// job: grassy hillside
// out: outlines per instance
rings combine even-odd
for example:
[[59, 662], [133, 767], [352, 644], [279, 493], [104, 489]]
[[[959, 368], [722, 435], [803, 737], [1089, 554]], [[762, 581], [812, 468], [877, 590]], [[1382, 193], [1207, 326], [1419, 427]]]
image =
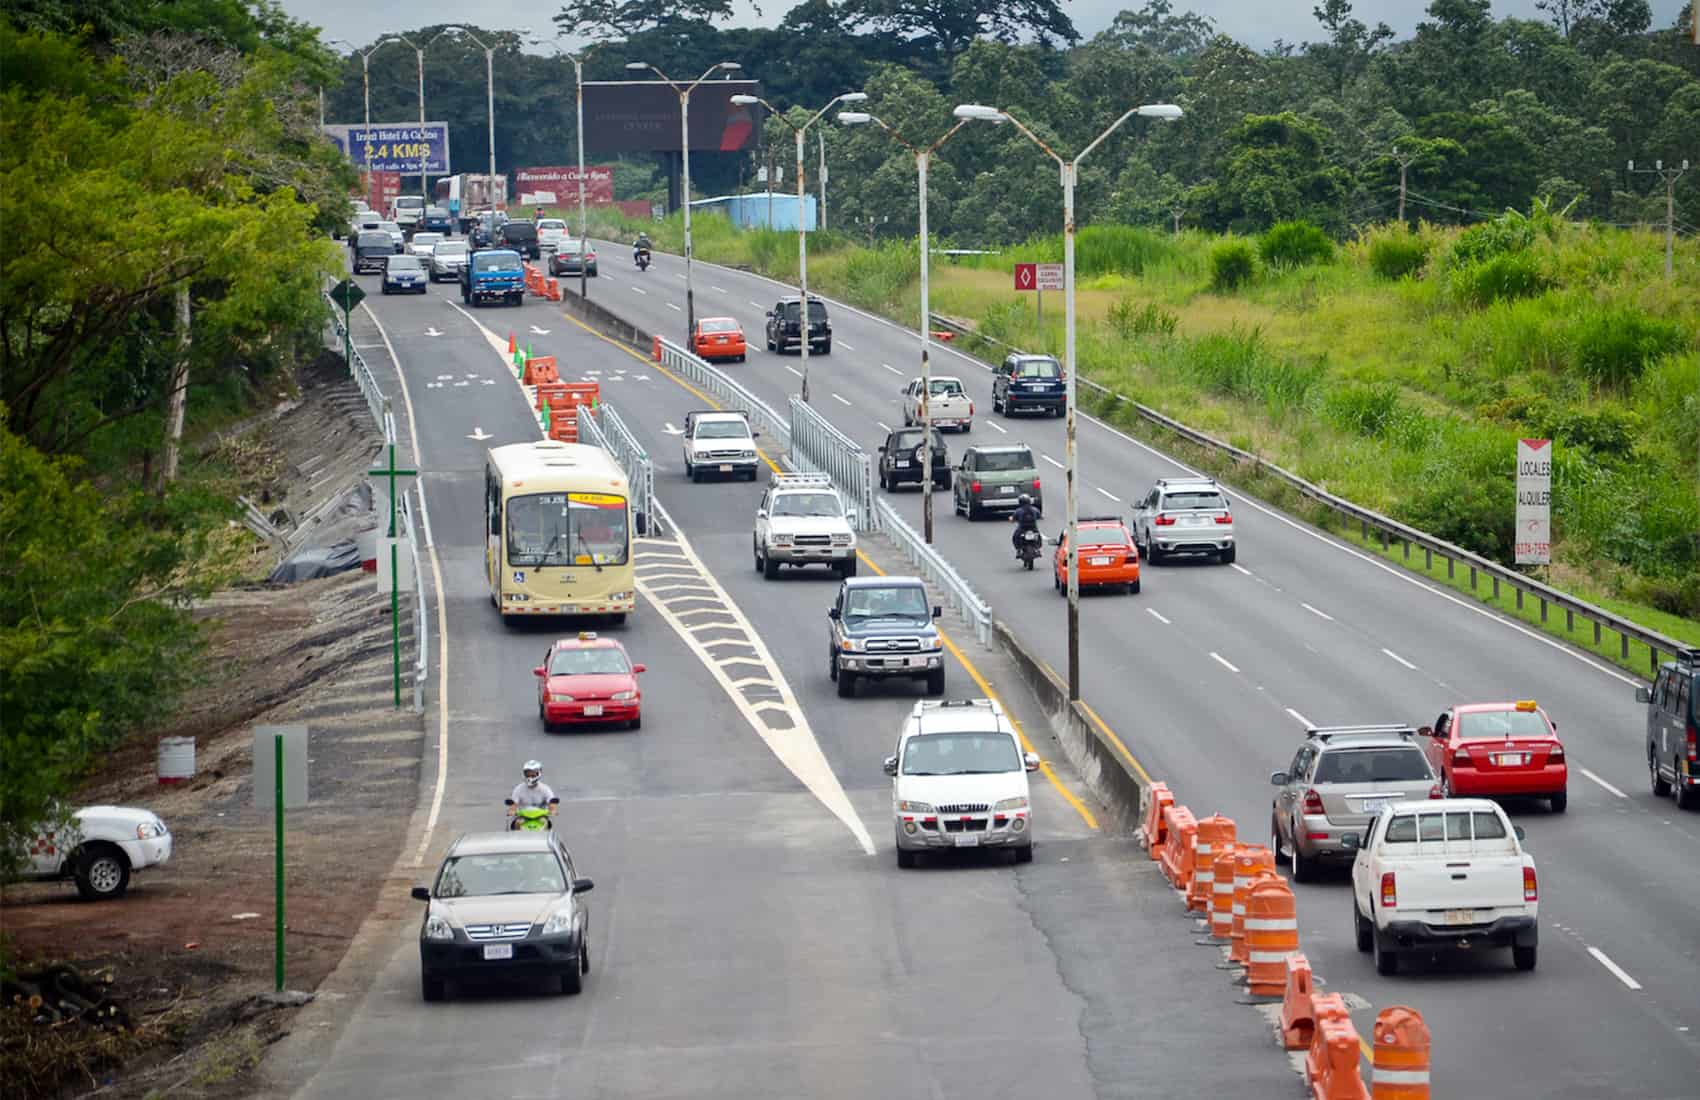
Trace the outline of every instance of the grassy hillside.
[[[1700, 639], [1700, 246], [1679, 240], [1675, 282], [1664, 282], [1660, 235], [1578, 225], [1539, 207], [1467, 230], [1379, 228], [1340, 248], [1301, 227], [1279, 227], [1260, 239], [1162, 235], [1126, 227], [1086, 227], [1077, 242], [1079, 353], [1083, 375], [1268, 458], [1337, 493], [1501, 561], [1510, 561], [1515, 440], [1521, 435], [1555, 438], [1553, 583]], [[931, 306], [992, 340], [1061, 352], [1062, 295], [1046, 295], [1043, 333], [1037, 328], [1033, 296], [1011, 289], [1015, 261], [1061, 259], [1061, 239], [1052, 236], [986, 256], [934, 262]], [[867, 249], [828, 232], [810, 239], [810, 285], [913, 324], [918, 310], [917, 263], [913, 242]], [[698, 256], [795, 279], [796, 234], [738, 230], [719, 217], [698, 217], [693, 225]], [[678, 249], [683, 238], [677, 220], [647, 227], [663, 248]], [[605, 232], [635, 235], [637, 225], [606, 224]]]

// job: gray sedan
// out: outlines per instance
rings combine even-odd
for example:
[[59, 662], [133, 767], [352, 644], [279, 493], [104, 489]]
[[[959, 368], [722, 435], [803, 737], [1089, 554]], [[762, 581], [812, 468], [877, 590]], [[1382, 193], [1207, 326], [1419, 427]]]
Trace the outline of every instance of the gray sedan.
[[456, 281], [468, 259], [469, 249], [467, 241], [463, 239], [442, 240], [433, 246], [427, 265], [430, 281]]

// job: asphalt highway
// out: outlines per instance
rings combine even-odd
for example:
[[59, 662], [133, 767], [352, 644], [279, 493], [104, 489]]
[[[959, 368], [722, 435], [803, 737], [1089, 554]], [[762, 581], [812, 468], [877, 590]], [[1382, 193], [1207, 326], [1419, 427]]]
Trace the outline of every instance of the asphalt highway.
[[[1375, 1008], [1403, 1002], [1421, 1010], [1434, 1035], [1437, 1096], [1691, 1098], [1700, 1087], [1700, 880], [1687, 870], [1700, 839], [1700, 819], [1649, 793], [1643, 751], [1644, 710], [1633, 701], [1634, 679], [1231, 491], [1239, 550], [1236, 564], [1146, 564], [1140, 595], [1087, 595], [1082, 602], [1082, 695], [1154, 777], [1166, 780], [1199, 815], [1220, 811], [1236, 819], [1242, 836], [1268, 842], [1271, 790], [1267, 776], [1289, 764], [1307, 722], [1393, 721], [1425, 724], [1453, 703], [1533, 697], [1551, 713], [1567, 746], [1571, 769], [1569, 811], [1555, 816], [1539, 803], [1509, 805], [1540, 868], [1542, 959], [1533, 974], [1512, 971], [1507, 951], [1422, 965], [1385, 979], [1353, 948], [1348, 875], [1298, 887], [1302, 947], [1332, 989], [1355, 992]], [[916, 334], [833, 302], [834, 352], [809, 359], [813, 406], [872, 452], [902, 420], [900, 390], [919, 370]], [[1046, 573], [1022, 574], [1010, 553], [1007, 524], [956, 517], [944, 492], [935, 497], [936, 544], [1028, 646], [1058, 670], [1066, 663], [1065, 610]], [[737, 317], [751, 342], [749, 362], [723, 367], [778, 410], [799, 390], [799, 357], [762, 351], [763, 311], [792, 289], [753, 275], [698, 262], [693, 280], [697, 315]], [[953, 461], [969, 443], [1027, 442], [1039, 457], [1049, 536], [1063, 524], [1062, 420], [995, 416], [985, 367], [948, 347], [934, 346], [934, 374], [960, 377], [977, 403], [972, 433], [947, 436]], [[1084, 415], [1079, 430], [1081, 514], [1123, 515], [1157, 478], [1189, 472], [1175, 461]], [[590, 282], [590, 297], [632, 323], [683, 342], [684, 262], [660, 253], [647, 273], [630, 266], [628, 248], [604, 242], [600, 277]], [[920, 492], [907, 487], [892, 498], [919, 530]]]
[[[462, 831], [501, 826], [501, 800], [533, 755], [564, 802], [561, 822], [581, 873], [590, 877], [592, 971], [579, 998], [516, 989], [470, 990], [442, 1005], [420, 1001], [416, 916], [385, 931], [368, 991], [346, 1012], [337, 1041], [307, 1063], [286, 1044], [268, 1061], [268, 1077], [299, 1097], [871, 1097], [1294, 1095], [1298, 1085], [1260, 1018], [1237, 1007], [1209, 949], [1184, 950], [1192, 938], [1155, 870], [1125, 838], [1098, 828], [1095, 808], [1008, 669], [957, 629], [948, 695], [998, 694], [1052, 765], [1055, 781], [1034, 779], [1037, 859], [1023, 868], [971, 857], [900, 872], [891, 853], [889, 783], [879, 769], [918, 690], [898, 684], [838, 700], [823, 667], [831, 578], [794, 572], [767, 583], [752, 570], [749, 539], [760, 484], [688, 482], [668, 428], [703, 403], [658, 370], [576, 325], [547, 303], [466, 311], [448, 285], [418, 298], [371, 298], [372, 314], [356, 316], [355, 338], [395, 401], [408, 459], [419, 468], [446, 617], [446, 679], [428, 694], [429, 754], [421, 805], [436, 804], [419, 844], [414, 881], [427, 883], [447, 843]], [[499, 353], [510, 328], [538, 354], [555, 354], [568, 378], [595, 375], [654, 455], [667, 530], [637, 544], [641, 588], [646, 553], [686, 557], [763, 641], [770, 675], [782, 678], [796, 697], [788, 733], [764, 736], [737, 710], [722, 680], [646, 599], [615, 635], [645, 664], [643, 729], [545, 735], [538, 724], [532, 667], [552, 639], [577, 624], [500, 625], [482, 574], [482, 466], [485, 447], [538, 437], [522, 391]], [[1221, 1049], [1197, 1056], [1203, 1038]]]

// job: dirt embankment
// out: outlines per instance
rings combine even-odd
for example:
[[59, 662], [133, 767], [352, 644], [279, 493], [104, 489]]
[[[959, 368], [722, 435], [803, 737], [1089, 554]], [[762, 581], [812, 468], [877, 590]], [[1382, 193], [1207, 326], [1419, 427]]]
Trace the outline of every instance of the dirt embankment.
[[[256, 584], [219, 593], [197, 611], [208, 627], [203, 679], [171, 727], [111, 755], [81, 794], [79, 804], [115, 803], [153, 808], [174, 833], [171, 862], [136, 874], [126, 897], [83, 903], [68, 883], [9, 885], [0, 898], [0, 928], [21, 970], [68, 962], [123, 1012], [125, 1028], [32, 1022], [28, 1010], [0, 1005], [0, 1075], [8, 1096], [223, 1097], [240, 1095], [265, 1046], [288, 1028], [291, 1012], [258, 999], [273, 988], [274, 932], [273, 819], [254, 808], [250, 759], [253, 724], [308, 725], [311, 805], [286, 816], [286, 987], [311, 991], [335, 967], [374, 902], [396, 856], [416, 798], [423, 728], [404, 680], [402, 710], [392, 707], [390, 606], [369, 575], [353, 572], [283, 587]], [[239, 446], [250, 466], [268, 472], [255, 504], [288, 534], [298, 526], [312, 545], [311, 516], [361, 477], [378, 443], [357, 393], [348, 382], [321, 374], [306, 378], [302, 401], [220, 446]], [[156, 739], [180, 734], [197, 737], [197, 774], [191, 782], [166, 788], [155, 780]], [[402, 604], [403, 675], [412, 667], [413, 630], [408, 601]], [[253, 565], [263, 573], [280, 550], [256, 539]]]

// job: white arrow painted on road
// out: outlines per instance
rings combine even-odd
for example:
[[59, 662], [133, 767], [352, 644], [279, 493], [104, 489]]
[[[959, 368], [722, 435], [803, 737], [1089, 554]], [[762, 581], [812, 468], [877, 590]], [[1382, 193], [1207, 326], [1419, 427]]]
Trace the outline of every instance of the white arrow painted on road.
[[529, 331], [534, 334], [541, 335], [545, 335], [549, 334], [550, 330], [541, 329], [534, 324], [530, 326]]
[[429, 337], [438, 337], [445, 334], [433, 328], [435, 326], [429, 326], [425, 334]]
[[481, 441], [494, 437], [483, 432], [481, 426], [475, 426], [475, 430], [467, 438], [477, 441]]
[[450, 374], [436, 376], [437, 381], [441, 382], [453, 380], [455, 376]]
[[672, 423], [668, 422], [664, 424], [664, 431], [670, 435], [682, 435], [683, 433], [682, 429], [677, 428]]

